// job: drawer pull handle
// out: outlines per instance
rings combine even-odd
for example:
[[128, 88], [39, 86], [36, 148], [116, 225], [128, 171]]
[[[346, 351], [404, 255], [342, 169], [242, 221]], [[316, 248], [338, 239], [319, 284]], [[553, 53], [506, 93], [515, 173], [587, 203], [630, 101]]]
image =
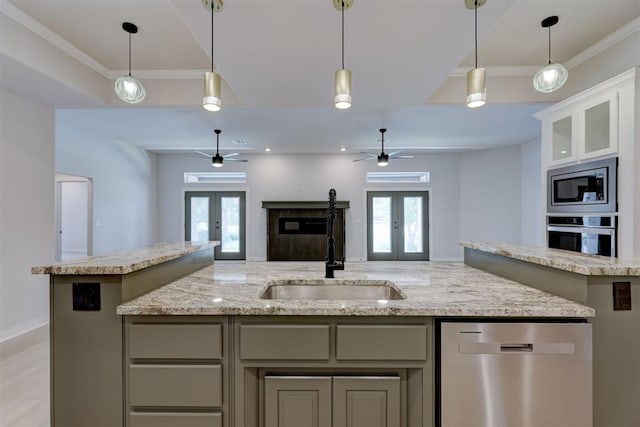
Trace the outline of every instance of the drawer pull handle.
[[519, 352], [532, 352], [533, 350], [533, 344], [501, 344], [500, 347], [500, 351], [504, 353]]

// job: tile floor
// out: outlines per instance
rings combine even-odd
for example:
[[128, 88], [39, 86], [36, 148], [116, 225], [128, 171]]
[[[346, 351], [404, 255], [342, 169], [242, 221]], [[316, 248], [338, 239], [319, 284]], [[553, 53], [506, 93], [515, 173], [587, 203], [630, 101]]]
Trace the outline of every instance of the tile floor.
[[0, 343], [0, 427], [42, 427], [50, 425], [49, 378], [49, 329], [47, 325], [7, 341]]

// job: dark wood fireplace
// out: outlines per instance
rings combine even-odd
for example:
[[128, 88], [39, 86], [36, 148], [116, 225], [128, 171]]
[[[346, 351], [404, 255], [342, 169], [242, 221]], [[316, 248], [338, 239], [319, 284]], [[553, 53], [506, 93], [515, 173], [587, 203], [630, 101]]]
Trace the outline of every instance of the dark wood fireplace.
[[[267, 209], [267, 261], [324, 261], [327, 253], [326, 226], [328, 202], [301, 201], [297, 202], [271, 201], [263, 201], [262, 207]], [[343, 259], [345, 255], [345, 209], [349, 207], [349, 201], [337, 202], [337, 215], [334, 225], [334, 233], [337, 259]]]

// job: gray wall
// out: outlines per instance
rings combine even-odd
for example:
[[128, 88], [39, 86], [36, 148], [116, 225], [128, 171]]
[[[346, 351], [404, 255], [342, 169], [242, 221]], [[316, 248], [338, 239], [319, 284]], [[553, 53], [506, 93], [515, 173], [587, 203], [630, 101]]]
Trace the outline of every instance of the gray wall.
[[0, 87], [0, 289], [0, 341], [11, 337], [48, 322], [48, 277], [31, 275], [30, 266], [51, 263], [54, 258], [54, 167], [53, 163], [55, 118], [53, 108], [32, 101]]
[[[527, 219], [530, 214], [528, 209], [539, 203], [539, 196], [522, 194], [521, 186], [523, 182], [538, 182], [539, 168], [535, 170], [535, 151], [540, 145], [536, 142], [525, 152], [520, 146], [469, 153], [420, 155], [413, 159], [392, 162], [384, 171], [428, 171], [431, 175], [431, 183], [424, 185], [366, 185], [366, 171], [381, 171], [374, 161], [352, 162], [354, 155], [345, 154], [327, 155], [246, 155], [250, 162], [244, 164], [225, 164], [224, 171], [247, 171], [247, 185], [235, 185], [183, 184], [183, 172], [214, 171], [207, 159], [193, 159], [188, 156], [163, 154], [159, 156], [158, 168], [160, 193], [158, 197], [159, 209], [160, 241], [180, 241], [183, 237], [183, 196], [185, 190], [247, 190], [247, 260], [262, 260], [266, 259], [266, 211], [260, 207], [262, 201], [285, 200], [326, 200], [328, 188], [336, 188], [339, 200], [350, 200], [351, 208], [346, 211], [347, 233], [347, 260], [366, 260], [366, 191], [379, 190], [430, 190], [430, 235], [432, 260], [460, 260], [463, 253], [456, 243], [461, 239], [492, 240], [520, 242], [522, 237], [520, 227], [523, 221], [523, 198], [527, 198]], [[527, 176], [522, 176], [525, 163]], [[486, 187], [492, 188], [488, 195]]]
[[56, 132], [55, 164], [56, 172], [60, 173], [87, 177], [93, 179], [93, 254], [98, 255], [110, 252], [145, 246], [158, 241], [157, 224], [157, 178], [156, 174], [157, 156], [102, 135], [86, 131], [74, 125], [67, 124], [64, 119], [64, 110], [57, 113]]

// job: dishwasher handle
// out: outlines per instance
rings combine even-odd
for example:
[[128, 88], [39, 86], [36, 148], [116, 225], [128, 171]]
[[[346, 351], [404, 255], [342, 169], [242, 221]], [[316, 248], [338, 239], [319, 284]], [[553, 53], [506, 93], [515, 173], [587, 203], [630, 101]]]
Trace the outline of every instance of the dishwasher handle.
[[571, 342], [537, 342], [533, 343], [487, 342], [458, 342], [458, 353], [471, 355], [476, 354], [516, 355], [517, 354], [523, 355], [528, 354], [532, 355], [541, 354], [570, 355], [575, 354], [576, 344]]
[[533, 344], [529, 343], [525, 344], [524, 343], [520, 344], [514, 344], [508, 343], [510, 344], [500, 344], [500, 353], [516, 353], [529, 352], [533, 352]]

